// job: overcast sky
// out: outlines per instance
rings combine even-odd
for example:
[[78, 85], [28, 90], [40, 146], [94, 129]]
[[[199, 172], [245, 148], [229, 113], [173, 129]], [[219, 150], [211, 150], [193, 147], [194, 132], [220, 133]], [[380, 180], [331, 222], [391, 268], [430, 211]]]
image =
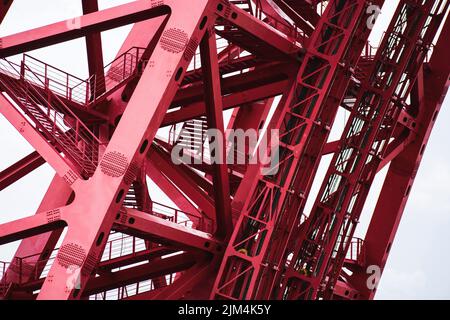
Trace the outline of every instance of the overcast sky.
[[[387, 266], [378, 289], [376, 299], [450, 299], [450, 218], [450, 192], [448, 186], [450, 179], [450, 151], [448, 145], [450, 134], [450, 100], [447, 96], [430, 140], [420, 169], [388, 260]], [[81, 14], [80, 0], [50, 0], [44, 1], [16, 0], [0, 28], [0, 36], [3, 36], [76, 16]], [[9, 221], [34, 214], [37, 207], [53, 176], [53, 171], [48, 165], [44, 165], [16, 183], [0, 193], [0, 223]], [[80, 77], [88, 76], [84, 40], [75, 40], [60, 45], [31, 52], [32, 55]], [[2, 149], [0, 160], [0, 171], [33, 151], [29, 144], [20, 136], [4, 117], [0, 114], [0, 145]], [[105, 63], [111, 62], [130, 28], [130, 26], [102, 33]], [[387, 23], [398, 0], [394, 0], [384, 7], [372, 39], [376, 44]], [[382, 181], [378, 179], [362, 218], [360, 234], [364, 232], [365, 226], [370, 218], [368, 214], [376, 201], [376, 193]], [[10, 261], [17, 243], [0, 247], [0, 261]], [[125, 0], [99, 0], [100, 7], [104, 8], [130, 2]], [[344, 123], [345, 115], [341, 114], [336, 121]]]

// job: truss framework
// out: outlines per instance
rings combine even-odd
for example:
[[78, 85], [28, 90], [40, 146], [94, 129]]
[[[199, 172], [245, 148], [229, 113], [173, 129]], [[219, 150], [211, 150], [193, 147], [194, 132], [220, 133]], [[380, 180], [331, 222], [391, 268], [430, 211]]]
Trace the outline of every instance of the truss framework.
[[[0, 245], [22, 240], [12, 261], [0, 263], [0, 298], [11, 299], [372, 299], [377, 288], [367, 288], [367, 266], [376, 265], [383, 269], [429, 137], [448, 87], [450, 67], [446, 58], [450, 28], [447, 0], [400, 0], [397, 11], [378, 48], [370, 47], [368, 22], [372, 17], [369, 5], [383, 6], [384, 1], [342, 0], [321, 1], [255, 0], [136, 1], [100, 11], [96, 1], [81, 1], [84, 16], [69, 20], [1, 38], [0, 54], [0, 112], [36, 151], [0, 172], [1, 191], [47, 162], [56, 173], [36, 213], [0, 225]], [[268, 175], [262, 173], [260, 164], [209, 162], [207, 129], [216, 129], [223, 136], [215, 152], [227, 157], [236, 150], [225, 129], [263, 129], [279, 131], [280, 160]], [[90, 78], [84, 80], [28, 55], [28, 51], [83, 37], [86, 42]], [[371, 185], [378, 172], [389, 164], [389, 170], [364, 240], [353, 237]], [[135, 23], [112, 63], [104, 65], [100, 32]], [[334, 154], [311, 212], [303, 212], [321, 161], [326, 154]], [[338, 110], [347, 110], [350, 115], [339, 141], [328, 141]], [[146, 180], [150, 178], [177, 207], [157, 202]], [[195, 162], [173, 163], [171, 153], [176, 147]], [[0, 22], [5, 17], [13, 1], [0, 5]], [[23, 53], [23, 59], [18, 64], [9, 57]], [[224, 111], [232, 110], [231, 119], [225, 124]], [[251, 151], [245, 149], [241, 157], [249, 160]], [[439, 38], [434, 37], [442, 25]]]

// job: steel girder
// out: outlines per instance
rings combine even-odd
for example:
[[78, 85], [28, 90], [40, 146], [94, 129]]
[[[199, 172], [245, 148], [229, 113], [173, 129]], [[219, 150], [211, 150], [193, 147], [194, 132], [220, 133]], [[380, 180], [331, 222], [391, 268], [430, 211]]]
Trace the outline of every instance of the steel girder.
[[[396, 17], [375, 55], [367, 53], [371, 14], [367, 1], [270, 1], [196, 0], [188, 5], [183, 1], [138, 1], [101, 11], [96, 1], [80, 1], [84, 15], [76, 19], [78, 25], [64, 21], [2, 38], [1, 58], [81, 37], [85, 37], [90, 78], [83, 80], [26, 55], [20, 65], [2, 58], [0, 74], [0, 107], [3, 115], [37, 151], [0, 172], [0, 188], [4, 189], [46, 162], [57, 172], [36, 214], [0, 225], [0, 244], [23, 239], [12, 262], [3, 264], [0, 285], [0, 297], [34, 299], [104, 299], [112, 297], [116, 299], [262, 299], [373, 298], [375, 291], [366, 287], [366, 266], [375, 264], [383, 268], [426, 143], [448, 86], [448, 64], [445, 59], [449, 26], [447, 21], [429, 62], [423, 63], [448, 7], [448, 1], [401, 1]], [[228, 154], [226, 129], [278, 129], [280, 133], [280, 161], [270, 175], [263, 175], [259, 164], [172, 163], [170, 154], [182, 135], [178, 125], [186, 128], [196, 121], [222, 133], [218, 154]], [[389, 171], [364, 242], [352, 237], [374, 175], [389, 164]], [[104, 66], [100, 32], [135, 23], [113, 62]], [[303, 213], [322, 156], [333, 153], [334, 157], [311, 214]], [[351, 116], [340, 141], [327, 141], [339, 108], [350, 110]], [[358, 150], [343, 163], [355, 163], [330, 194], [328, 183], [342, 173], [334, 167], [347, 149]], [[158, 203], [146, 180], [147, 175], [174, 202], [177, 208]], [[378, 129], [354, 132], [352, 123], [362, 117], [366, 126]], [[12, 1], [0, 6], [0, 18], [5, 18]], [[224, 110], [233, 109], [228, 126], [224, 122]], [[352, 257], [353, 245], [357, 246], [357, 255]], [[367, 101], [368, 92], [377, 95]], [[369, 4], [383, 6], [382, 0]]]

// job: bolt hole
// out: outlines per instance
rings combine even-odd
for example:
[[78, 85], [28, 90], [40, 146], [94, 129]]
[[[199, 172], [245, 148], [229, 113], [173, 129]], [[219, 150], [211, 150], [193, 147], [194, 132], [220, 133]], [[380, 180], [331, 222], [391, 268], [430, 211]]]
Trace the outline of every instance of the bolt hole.
[[416, 127], [416, 123], [414, 121], [412, 124], [413, 129], [414, 128]]
[[46, 259], [48, 257], [49, 253], [50, 252], [46, 251], [42, 254], [42, 259]]
[[118, 220], [119, 220], [121, 215], [120, 214], [119, 212], [118, 214], [117, 214], [115, 219]]
[[199, 26], [199, 29], [202, 30], [205, 26], [208, 19], [208, 17], [207, 16], [203, 17], [203, 18]]
[[426, 147], [425, 143], [424, 145], [422, 145], [420, 153], [421, 157], [423, 155]]
[[386, 249], [386, 253], [389, 253], [391, 248], [392, 242], [390, 242], [387, 247]]
[[180, 78], [183, 72], [183, 68], [181, 66], [177, 71], [176, 76], [175, 74], [175, 79], [177, 82]]
[[145, 151], [147, 147], [149, 142], [148, 142], [147, 138], [142, 144], [140, 148], [140, 154], [143, 154]]
[[130, 224], [134, 224], [135, 222], [135, 218], [131, 217], [130, 219], [129, 217], [128, 223]]
[[411, 190], [411, 186], [408, 186], [407, 190], [406, 191], [405, 196], [409, 196]]
[[238, 13], [233, 12], [231, 16], [233, 18], [231, 19], [236, 19], [238, 15], [236, 14]]
[[222, 11], [223, 9], [223, 5], [222, 4], [218, 4], [217, 9], [218, 11]]
[[116, 203], [119, 203], [121, 200], [124, 194], [124, 190], [122, 189], [121, 189], [118, 194], [116, 198]]
[[211, 247], [210, 246], [210, 242], [205, 242], [204, 246], [207, 248]]
[[101, 232], [98, 238], [97, 237], [96, 246], [100, 246], [102, 243], [104, 236], [104, 232]]
[[436, 111], [433, 116], [433, 122], [435, 122], [437, 118], [439, 112], [437, 111]]

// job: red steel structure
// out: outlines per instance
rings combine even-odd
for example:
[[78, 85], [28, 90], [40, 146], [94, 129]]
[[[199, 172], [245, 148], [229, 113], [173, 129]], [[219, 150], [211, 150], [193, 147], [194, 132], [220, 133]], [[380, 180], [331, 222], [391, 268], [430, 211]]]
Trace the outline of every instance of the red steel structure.
[[[373, 299], [377, 286], [370, 286], [371, 268], [376, 267], [381, 275], [422, 157], [449, 84], [450, 21], [448, 0], [399, 0], [397, 9], [377, 49], [368, 42], [377, 10], [389, 1], [341, 0], [141, 0], [99, 11], [97, 0], [81, 0], [83, 16], [0, 38], [0, 112], [36, 151], [0, 172], [1, 191], [47, 162], [56, 173], [35, 214], [0, 225], [0, 245], [21, 240], [14, 258], [8, 262], [0, 262], [0, 299]], [[260, 163], [210, 162], [208, 128], [223, 134], [216, 153], [237, 158], [236, 145], [225, 129], [262, 129], [279, 131], [279, 154], [278, 162], [265, 173]], [[30, 56], [25, 52], [80, 38], [85, 38], [90, 76], [85, 80]], [[374, 179], [387, 166], [387, 174], [364, 239], [355, 238], [355, 231]], [[134, 24], [113, 61], [104, 65], [100, 32]], [[321, 162], [328, 155], [333, 156], [317, 196], [310, 192]], [[330, 134], [339, 110], [350, 114], [339, 140], [331, 141]], [[157, 194], [146, 181], [149, 177], [176, 206], [156, 202]], [[12, 5], [12, 0], [0, 3], [0, 23]], [[175, 148], [182, 150], [184, 162], [175, 164], [171, 156]], [[252, 151], [247, 147], [240, 156], [248, 161]], [[316, 200], [308, 213], [305, 208], [308, 199]], [[231, 119], [225, 124], [224, 112], [230, 109]], [[23, 53], [21, 61], [9, 58]]]

